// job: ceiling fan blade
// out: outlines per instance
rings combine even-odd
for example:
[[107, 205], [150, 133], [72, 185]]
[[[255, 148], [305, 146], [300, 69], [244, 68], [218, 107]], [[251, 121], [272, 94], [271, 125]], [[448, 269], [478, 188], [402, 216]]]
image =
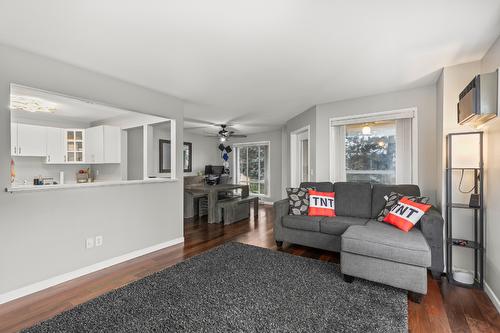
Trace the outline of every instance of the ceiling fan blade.
[[231, 137], [238, 138], [246, 138], [247, 136], [248, 135], [235, 134], [233, 135], [231, 135]]
[[185, 127], [184, 130], [190, 130], [201, 129], [205, 129], [208, 127], [206, 126], [196, 126], [192, 127]]
[[184, 120], [184, 122], [193, 123], [208, 125], [213, 126], [219, 126], [219, 124], [213, 123], [208, 121], [200, 120], [192, 118], [189, 118], [185, 117]]

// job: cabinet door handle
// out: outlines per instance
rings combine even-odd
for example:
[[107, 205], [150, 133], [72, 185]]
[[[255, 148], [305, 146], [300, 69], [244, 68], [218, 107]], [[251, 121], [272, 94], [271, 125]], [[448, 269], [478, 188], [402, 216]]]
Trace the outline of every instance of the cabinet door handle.
[[65, 154], [64, 156], [64, 162], [68, 161], [67, 160], [67, 158]]
[[17, 147], [14, 147], [14, 155], [18, 154], [17, 153]]
[[21, 154], [21, 147], [19, 147], [19, 148], [18, 151], [19, 149], [19, 154]]

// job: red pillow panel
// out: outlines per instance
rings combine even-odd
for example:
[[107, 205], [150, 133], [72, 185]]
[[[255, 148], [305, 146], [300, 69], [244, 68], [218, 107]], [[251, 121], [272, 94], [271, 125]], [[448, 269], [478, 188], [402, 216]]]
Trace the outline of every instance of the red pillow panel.
[[309, 190], [309, 203], [308, 216], [327, 216], [329, 217], [336, 216], [335, 209], [335, 192], [321, 192], [313, 190]]
[[391, 224], [400, 229], [407, 232], [413, 228], [414, 226], [421, 218], [431, 207], [431, 205], [424, 204], [415, 202], [411, 200], [406, 197], [404, 197], [399, 200], [397, 204], [392, 207], [388, 215], [384, 218], [384, 222]]

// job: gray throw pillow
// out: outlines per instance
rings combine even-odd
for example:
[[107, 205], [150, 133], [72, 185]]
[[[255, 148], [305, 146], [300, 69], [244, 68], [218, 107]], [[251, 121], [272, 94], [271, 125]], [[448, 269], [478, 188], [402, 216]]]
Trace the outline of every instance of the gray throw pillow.
[[396, 205], [401, 198], [406, 197], [410, 200], [414, 202], [425, 204], [429, 204], [429, 199], [428, 197], [406, 196], [402, 194], [394, 192], [391, 192], [386, 198], [386, 202], [385, 206], [378, 215], [376, 219], [377, 221], [382, 222], [383, 222], [385, 218], [389, 213], [393, 206]]
[[287, 193], [289, 202], [289, 215], [308, 215], [309, 201], [309, 194], [308, 192], [309, 188], [286, 188]]

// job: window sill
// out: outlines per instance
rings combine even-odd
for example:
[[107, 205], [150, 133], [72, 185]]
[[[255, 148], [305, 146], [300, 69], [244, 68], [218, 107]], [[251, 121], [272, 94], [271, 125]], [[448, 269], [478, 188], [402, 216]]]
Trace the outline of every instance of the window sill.
[[58, 184], [56, 185], [21, 185], [5, 188], [5, 192], [11, 193], [20, 192], [30, 192], [47, 191], [67, 189], [80, 188], [89, 188], [98, 187], [117, 186], [143, 184], [159, 183], [176, 182], [178, 179], [162, 178], [152, 178], [154, 179], [138, 180], [134, 180], [106, 181], [87, 183]]

